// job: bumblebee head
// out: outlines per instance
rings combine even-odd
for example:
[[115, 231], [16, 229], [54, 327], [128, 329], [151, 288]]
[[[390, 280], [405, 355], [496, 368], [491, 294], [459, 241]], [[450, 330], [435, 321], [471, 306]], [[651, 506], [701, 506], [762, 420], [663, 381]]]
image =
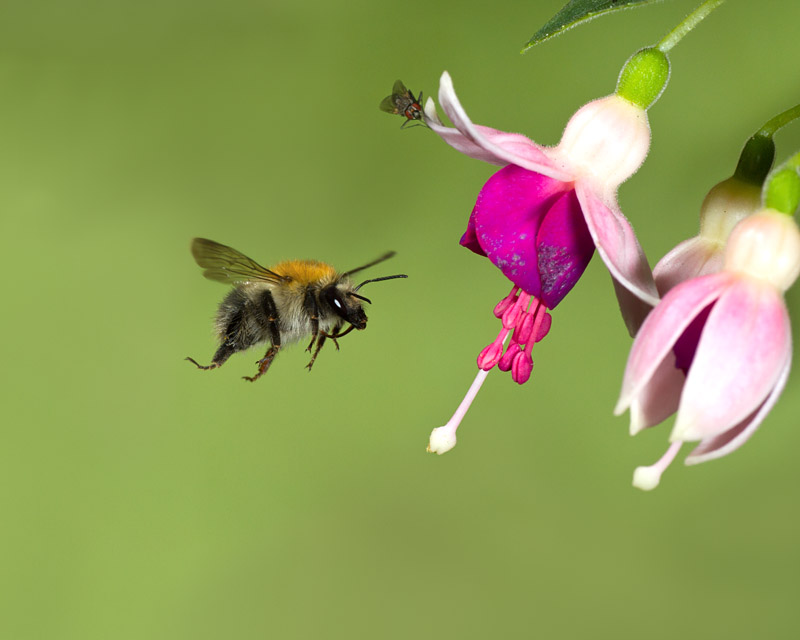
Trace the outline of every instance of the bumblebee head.
[[321, 297], [330, 308], [332, 312], [359, 330], [363, 330], [366, 326], [367, 321], [367, 317], [361, 304], [361, 300], [369, 302], [369, 300], [356, 294], [351, 285], [340, 283], [327, 286], [323, 289]]
[[322, 292], [322, 297], [334, 313], [357, 329], [362, 330], [366, 328], [367, 318], [361, 302], [372, 303], [369, 299], [357, 293], [360, 288], [368, 283], [400, 278], [408, 278], [405, 274], [394, 275], [365, 280], [358, 285], [353, 287], [349, 280], [350, 275], [384, 261], [393, 256], [395, 252], [389, 252], [369, 263], [341, 274], [339, 281], [326, 287]]

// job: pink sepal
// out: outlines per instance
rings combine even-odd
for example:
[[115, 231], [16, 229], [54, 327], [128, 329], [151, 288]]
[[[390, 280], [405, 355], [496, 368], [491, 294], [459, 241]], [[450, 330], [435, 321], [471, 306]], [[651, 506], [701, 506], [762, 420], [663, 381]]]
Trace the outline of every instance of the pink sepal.
[[720, 295], [721, 291], [735, 279], [734, 275], [724, 272], [679, 285], [668, 294], [646, 319], [632, 347], [626, 367], [622, 390], [615, 412], [618, 415], [625, 411], [651, 381], [657, 369], [671, 351], [677, 341], [696, 316]]
[[684, 372], [675, 367], [675, 357], [673, 352], [669, 352], [653, 373], [648, 384], [633, 398], [630, 407], [630, 434], [635, 435], [642, 430], [659, 424], [677, 411], [685, 379]]
[[[671, 439], [687, 441], [702, 440], [722, 434], [747, 418], [762, 404], [775, 386], [782, 372], [791, 343], [791, 330], [787, 311], [781, 293], [769, 284], [754, 279], [738, 276], [722, 293], [707, 319], [688, 373]], [[685, 283], [672, 291], [678, 292], [693, 284]], [[692, 282], [699, 282], [716, 276], [708, 276]]]
[[[581, 205], [589, 231], [595, 243], [598, 253], [608, 268], [612, 276], [622, 287], [615, 287], [623, 317], [629, 326], [637, 324], [638, 320], [632, 323], [628, 321], [628, 317], [641, 316], [642, 306], [635, 301], [636, 297], [647, 305], [654, 306], [658, 303], [659, 298], [648, 262], [631, 225], [619, 209], [615, 196], [611, 194], [602, 198], [582, 180], [575, 184], [577, 196]], [[633, 298], [625, 294], [624, 289], [633, 294]]]
[[445, 71], [440, 78], [439, 98], [440, 104], [460, 135], [454, 134], [452, 129], [443, 126], [432, 118], [428, 117], [427, 124], [449, 144], [466, 155], [498, 165], [513, 164], [558, 180], [567, 181], [572, 179], [571, 175], [559, 168], [549, 156], [546, 150], [523, 135], [498, 131], [490, 128], [474, 125], [467, 115], [454, 91], [451, 76]]
[[685, 465], [692, 465], [719, 458], [729, 454], [746, 442], [760, 425], [777, 401], [783, 390], [788, 379], [791, 363], [791, 350], [789, 350], [787, 359], [780, 373], [778, 380], [767, 398], [755, 412], [739, 424], [719, 435], [702, 440], [698, 446], [685, 458]]
[[711, 241], [701, 236], [696, 236], [677, 245], [658, 262], [653, 271], [654, 278], [658, 292], [662, 297], [676, 285], [693, 278], [721, 271], [723, 266], [724, 246], [719, 243]]

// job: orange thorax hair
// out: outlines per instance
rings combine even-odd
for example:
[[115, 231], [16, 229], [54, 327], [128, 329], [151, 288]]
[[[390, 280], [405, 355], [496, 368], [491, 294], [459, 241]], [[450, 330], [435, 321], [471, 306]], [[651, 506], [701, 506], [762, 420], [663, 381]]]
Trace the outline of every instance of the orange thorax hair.
[[333, 267], [326, 263], [314, 260], [287, 260], [270, 267], [270, 270], [281, 276], [289, 276], [293, 281], [287, 285], [291, 286], [306, 286], [310, 284], [316, 283], [322, 286], [333, 283], [339, 279], [339, 275]]

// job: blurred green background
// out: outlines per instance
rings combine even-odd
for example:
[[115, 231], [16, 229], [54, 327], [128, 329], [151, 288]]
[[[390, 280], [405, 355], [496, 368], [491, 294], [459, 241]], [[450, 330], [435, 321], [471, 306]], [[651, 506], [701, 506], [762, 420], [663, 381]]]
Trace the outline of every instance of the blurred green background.
[[[490, 309], [509, 289], [499, 270], [457, 245], [477, 193], [494, 168], [460, 155], [423, 128], [399, 131], [400, 120], [376, 108], [398, 77], [416, 92], [433, 95], [446, 68], [473, 120], [554, 145], [571, 113], [588, 100], [609, 93], [627, 56], [659, 38], [694, 7], [682, 0], [599, 19], [520, 56], [520, 47], [563, 3], [553, 1], [334, 2], [6, 0], [0, 8], [0, 195], [4, 292], [3, 435], [0, 451], [1, 639], [391, 638], [788, 637], [799, 623], [798, 378], [795, 371], [780, 402], [752, 441], [730, 457], [695, 468], [674, 464], [652, 494], [631, 488], [633, 468], [655, 461], [667, 447], [668, 424], [630, 439], [627, 418], [612, 417], [630, 342], [618, 315], [608, 275], [598, 258], [554, 315], [553, 330], [536, 349], [533, 379], [522, 387], [493, 371], [461, 428], [458, 448], [442, 458], [424, 453], [429, 431], [449, 418], [475, 374], [475, 356], [499, 329]], [[696, 233], [698, 207], [708, 187], [732, 173], [741, 145], [766, 119], [799, 101], [796, 44], [800, 3], [731, 0], [674, 50], [671, 84], [651, 113], [652, 155], [619, 196], [653, 264], [678, 241]], [[183, 357], [207, 361], [215, 349], [210, 320], [226, 289], [202, 278], [187, 249], [192, 236], [210, 236], [265, 263], [312, 256], [346, 270], [393, 248], [399, 255], [370, 274], [407, 272], [410, 279], [372, 286], [369, 329], [322, 353], [311, 375], [301, 347], [282, 352], [266, 377], [253, 385], [241, 381], [263, 350], [235, 356], [220, 371], [198, 372]], [[779, 159], [800, 148], [800, 124], [778, 135]], [[792, 290], [788, 302], [797, 319], [800, 296]]]

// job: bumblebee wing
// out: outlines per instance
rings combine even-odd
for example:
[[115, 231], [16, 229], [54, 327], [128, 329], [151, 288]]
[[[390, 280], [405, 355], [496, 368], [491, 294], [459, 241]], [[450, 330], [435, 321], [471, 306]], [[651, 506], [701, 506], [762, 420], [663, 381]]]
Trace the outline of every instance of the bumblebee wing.
[[382, 100], [379, 106], [380, 110], [391, 114], [397, 114], [399, 111], [396, 103], [396, 99], [395, 95], [390, 95]]
[[243, 254], [232, 248], [204, 238], [194, 238], [191, 244], [191, 252], [198, 265], [204, 269], [203, 275], [208, 279], [228, 284], [242, 283], [255, 280], [265, 282], [276, 283], [283, 282], [288, 279], [265, 268]]

